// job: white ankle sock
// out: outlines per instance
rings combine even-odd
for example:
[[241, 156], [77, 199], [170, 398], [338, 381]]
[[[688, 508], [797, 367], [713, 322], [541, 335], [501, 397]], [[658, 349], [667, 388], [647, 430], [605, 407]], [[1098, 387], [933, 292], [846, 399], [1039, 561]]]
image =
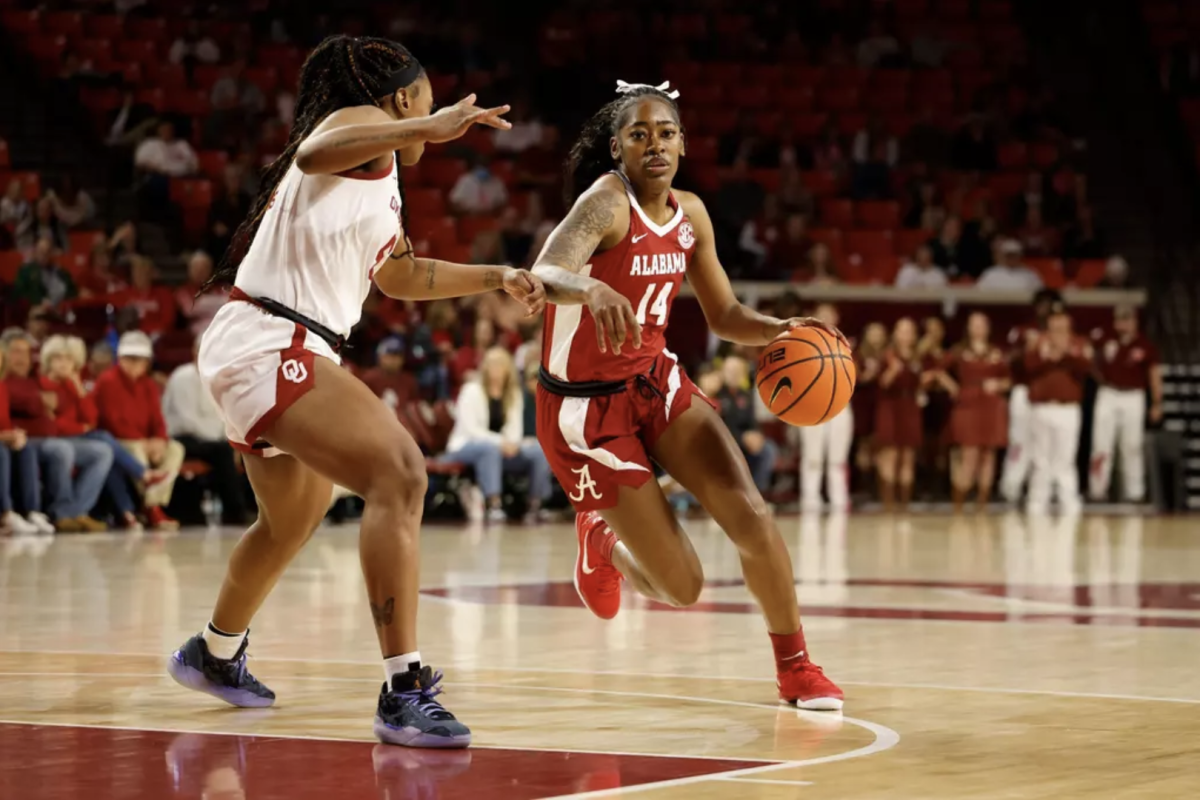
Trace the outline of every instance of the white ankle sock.
[[232, 659], [246, 637], [247, 631], [233, 634], [217, 629], [210, 621], [201, 634], [210, 652], [214, 657], [222, 659]]
[[409, 653], [384, 659], [385, 676], [390, 687], [393, 675], [406, 673], [412, 670], [420, 669], [421, 663], [421, 657], [419, 651]]

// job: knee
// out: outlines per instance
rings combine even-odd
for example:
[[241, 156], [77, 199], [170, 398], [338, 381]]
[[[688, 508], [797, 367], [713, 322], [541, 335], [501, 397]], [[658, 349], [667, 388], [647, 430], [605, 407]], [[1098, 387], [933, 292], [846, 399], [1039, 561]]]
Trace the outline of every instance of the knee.
[[363, 499], [368, 503], [392, 503], [408, 508], [421, 508], [428, 484], [428, 480], [423, 457], [415, 445], [409, 442], [399, 441], [382, 447], [377, 457], [372, 460], [369, 483]]
[[769, 548], [771, 538], [776, 535], [773, 515], [769, 506], [757, 491], [724, 503], [727, 513], [722, 515], [720, 524], [737, 548], [744, 553], [756, 553]]
[[703, 574], [702, 569], [698, 563], [677, 569], [664, 586], [658, 587], [662, 598], [668, 605], [679, 608], [692, 606], [697, 602], [703, 588]]

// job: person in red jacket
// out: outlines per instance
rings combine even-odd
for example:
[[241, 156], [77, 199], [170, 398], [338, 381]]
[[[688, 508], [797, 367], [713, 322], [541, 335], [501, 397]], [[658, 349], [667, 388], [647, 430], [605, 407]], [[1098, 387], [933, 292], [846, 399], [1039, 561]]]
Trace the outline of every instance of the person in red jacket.
[[[43, 527], [33, 518], [22, 517], [14, 508], [13, 497], [14, 479], [19, 478], [21, 508], [27, 514], [38, 510], [38, 497], [30, 495], [38, 469], [37, 455], [33, 447], [28, 446], [28, 440], [25, 431], [13, 425], [9, 412], [9, 400], [5, 381], [0, 380], [0, 534], [29, 535], [45, 532], [53, 532], [53, 526]], [[4, 348], [0, 346], [0, 379], [4, 376], [5, 363]]]
[[1031, 438], [1033, 466], [1027, 499], [1029, 514], [1045, 514], [1048, 508], [1052, 489], [1056, 489], [1060, 513], [1073, 515], [1081, 511], [1076, 460], [1081, 430], [1081, 406], [1086, 378], [1092, 369], [1093, 349], [1085, 340], [1072, 334], [1072, 318], [1061, 307], [1047, 319], [1046, 331], [1026, 353], [1024, 364], [1028, 378], [1032, 420]]
[[131, 282], [127, 289], [113, 296], [112, 304], [118, 308], [134, 308], [138, 313], [140, 330], [153, 336], [157, 336], [174, 327], [178, 313], [175, 296], [169, 287], [154, 284], [154, 265], [148, 258], [137, 256], [131, 260], [130, 272]]
[[164, 508], [170, 501], [174, 483], [184, 459], [184, 447], [179, 442], [168, 439], [158, 386], [148, 373], [153, 354], [151, 341], [144, 332], [131, 331], [122, 335], [117, 348], [118, 363], [97, 379], [93, 395], [99, 416], [99, 427], [113, 435], [138, 461], [162, 473], [162, 480], [147, 488], [144, 497], [147, 522], [156, 529], [175, 529], [179, 524], [165, 514]]
[[118, 521], [128, 530], [141, 527], [135, 515], [135, 503], [130, 491], [130, 484], [155, 483], [163, 477], [142, 464], [108, 432], [98, 429], [98, 412], [93, 398], [84, 390], [81, 377], [82, 361], [87, 352], [83, 341], [56, 334], [48, 339], [40, 351], [41, 373], [39, 380], [42, 391], [55, 393], [56, 399], [55, 420], [60, 436], [87, 438], [107, 445], [113, 454], [113, 463], [103, 487], [117, 512]]

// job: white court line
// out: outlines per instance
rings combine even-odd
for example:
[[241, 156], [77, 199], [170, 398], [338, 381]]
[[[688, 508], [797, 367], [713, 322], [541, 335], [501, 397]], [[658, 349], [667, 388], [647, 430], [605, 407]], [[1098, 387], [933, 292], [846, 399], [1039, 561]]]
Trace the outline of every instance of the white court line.
[[[877, 688], [906, 689], [1060, 697], [1090, 699], [1156, 702], [1200, 705], [1200, 698], [1185, 698], [1124, 694], [1028, 689], [1001, 687], [973, 687], [942, 684], [838, 680], [839, 685]], [[724, 676], [606, 670], [591, 670], [564, 668], [479, 665], [453, 661], [449, 668], [465, 670], [584, 675], [714, 681], [735, 680], [739, 682], [774, 683], [776, 679], [742, 676]], [[76, 655], [148, 658], [162, 656], [162, 653], [144, 653], [70, 650], [0, 650], [0, 654], [47, 655]], [[262, 656], [252, 656], [253, 660], [292, 663], [329, 664], [378, 667], [379, 661]]]
[[810, 786], [815, 784], [811, 781], [800, 781], [763, 779], [740, 777], [724, 777], [717, 775], [713, 780], [721, 780], [736, 783], [746, 783], [797, 786]]
[[[475, 688], [538, 691], [690, 702], [762, 709], [777, 712], [782, 706], [713, 698], [638, 692], [539, 686], [477, 682], [456, 682], [454, 685]], [[773, 769], [783, 766], [810, 766], [872, 755], [894, 747], [900, 740], [899, 734], [888, 727], [868, 721], [839, 715], [831, 718], [865, 729], [875, 737], [871, 743], [851, 751], [796, 761], [779, 762], [771, 761], [762, 767], [747, 768], [752, 770]], [[98, 679], [113, 678], [151, 678], [163, 680], [170, 677], [162, 673], [80, 673], [76, 672], [22, 673], [0, 672], [0, 677], [61, 677]], [[664, 757], [727, 761], [734, 760], [767, 762], [763, 759], [717, 756], [670, 754], [647, 754], [611, 751], [586, 751], [569, 748], [534, 748], [489, 746], [493, 749], [527, 749], [551, 752], [588, 752], [630, 756], [653, 755]], [[366, 683], [367, 679], [324, 676], [289, 676], [272, 679], [277, 682], [290, 680], [350, 683]], [[0, 721], [15, 724], [42, 724], [34, 722]], [[246, 732], [231, 735], [275, 735]], [[103, 725], [79, 727], [109, 727]]]

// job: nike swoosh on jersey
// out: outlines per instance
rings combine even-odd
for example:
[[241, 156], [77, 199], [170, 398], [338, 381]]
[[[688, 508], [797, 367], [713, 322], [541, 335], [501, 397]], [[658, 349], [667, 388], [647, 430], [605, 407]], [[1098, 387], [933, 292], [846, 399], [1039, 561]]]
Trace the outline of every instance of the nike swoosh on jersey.
[[768, 405], [773, 406], [782, 389], [786, 387], [791, 394], [793, 389], [790, 377], [785, 376], [778, 382], [774, 388]]
[[650, 234], [645, 233], [640, 235], [634, 235], [631, 242], [636, 243]]

